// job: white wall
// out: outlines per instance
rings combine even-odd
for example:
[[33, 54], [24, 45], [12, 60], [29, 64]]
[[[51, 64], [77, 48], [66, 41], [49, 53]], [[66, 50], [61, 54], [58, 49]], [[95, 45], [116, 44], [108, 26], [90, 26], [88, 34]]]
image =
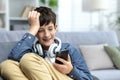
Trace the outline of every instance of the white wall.
[[71, 25], [72, 21], [72, 8], [71, 10], [72, 6], [72, 2], [71, 1], [73, 0], [59, 0], [59, 4], [58, 15], [58, 31], [71, 31], [72, 28], [71, 27], [72, 23]]
[[[92, 16], [92, 23], [93, 27], [92, 27], [90, 23], [91, 23], [91, 14], [89, 13], [83, 12], [82, 9], [82, 0], [59, 0], [59, 4], [58, 15], [59, 15], [58, 20], [58, 28], [59, 26], [58, 30], [61, 31], [65, 32], [66, 30], [66, 32], [75, 31], [89, 31], [92, 29], [90, 28], [96, 27], [97, 24], [98, 26], [98, 13], [93, 13]], [[105, 11], [104, 17], [105, 19], [107, 14], [108, 15], [112, 12], [116, 12], [117, 8], [117, 0], [109, 0], [110, 3], [108, 4], [110, 5], [108, 11]], [[105, 24], [103, 25], [107, 26], [106, 22], [104, 22]]]

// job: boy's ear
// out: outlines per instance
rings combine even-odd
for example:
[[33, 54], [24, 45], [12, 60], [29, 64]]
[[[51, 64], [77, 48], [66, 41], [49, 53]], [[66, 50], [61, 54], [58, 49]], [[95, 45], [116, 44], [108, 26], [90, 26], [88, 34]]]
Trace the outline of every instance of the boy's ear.
[[57, 30], [58, 29], [58, 25], [55, 24], [55, 29]]

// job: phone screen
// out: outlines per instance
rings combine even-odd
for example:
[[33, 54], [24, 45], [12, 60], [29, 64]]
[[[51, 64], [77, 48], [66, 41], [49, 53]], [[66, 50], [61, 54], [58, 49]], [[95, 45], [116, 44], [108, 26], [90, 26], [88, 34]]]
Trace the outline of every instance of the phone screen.
[[[66, 50], [56, 53], [56, 57], [59, 57], [65, 60], [69, 59], [68, 58], [68, 52], [70, 51], [67, 50]], [[59, 64], [63, 64], [63, 63], [57, 60], [54, 61]]]

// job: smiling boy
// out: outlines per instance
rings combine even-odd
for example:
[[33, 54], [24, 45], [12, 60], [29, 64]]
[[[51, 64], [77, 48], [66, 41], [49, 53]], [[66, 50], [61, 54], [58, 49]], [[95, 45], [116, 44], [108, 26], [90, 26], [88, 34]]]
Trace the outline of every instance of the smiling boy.
[[[5, 61], [1, 63], [0, 68], [0, 70], [1, 76], [8, 80], [73, 80], [92, 80], [92, 78], [84, 59], [79, 51], [69, 43], [62, 43], [60, 39], [55, 36], [56, 34], [57, 28], [56, 21], [56, 17], [55, 13], [49, 8], [40, 6], [42, 7], [38, 7], [33, 11], [29, 12], [28, 17], [28, 21], [30, 25], [30, 28], [28, 32], [24, 34], [23, 38], [18, 42], [16, 46], [12, 49], [8, 57], [8, 60]], [[59, 57], [55, 58], [57, 52], [59, 52], [63, 50], [68, 50], [69, 52], [68, 58], [69, 59], [65, 60]], [[64, 64], [61, 64], [55, 63], [55, 59], [56, 59], [62, 62]], [[37, 41], [34, 39], [37, 38]]]

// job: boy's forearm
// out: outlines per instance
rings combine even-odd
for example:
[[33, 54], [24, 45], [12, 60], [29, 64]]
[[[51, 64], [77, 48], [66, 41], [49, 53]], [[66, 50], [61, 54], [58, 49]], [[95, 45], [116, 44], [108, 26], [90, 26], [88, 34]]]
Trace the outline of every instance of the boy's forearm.
[[36, 28], [32, 28], [35, 26], [31, 27], [28, 33], [32, 34], [33, 36], [37, 36], [36, 35], [38, 31]]
[[9, 59], [13, 59], [14, 60], [19, 61], [20, 59], [25, 53], [33, 51], [32, 50], [32, 46], [35, 39], [36, 38], [32, 35], [28, 33], [26, 33], [23, 37], [11, 51], [8, 57]]

